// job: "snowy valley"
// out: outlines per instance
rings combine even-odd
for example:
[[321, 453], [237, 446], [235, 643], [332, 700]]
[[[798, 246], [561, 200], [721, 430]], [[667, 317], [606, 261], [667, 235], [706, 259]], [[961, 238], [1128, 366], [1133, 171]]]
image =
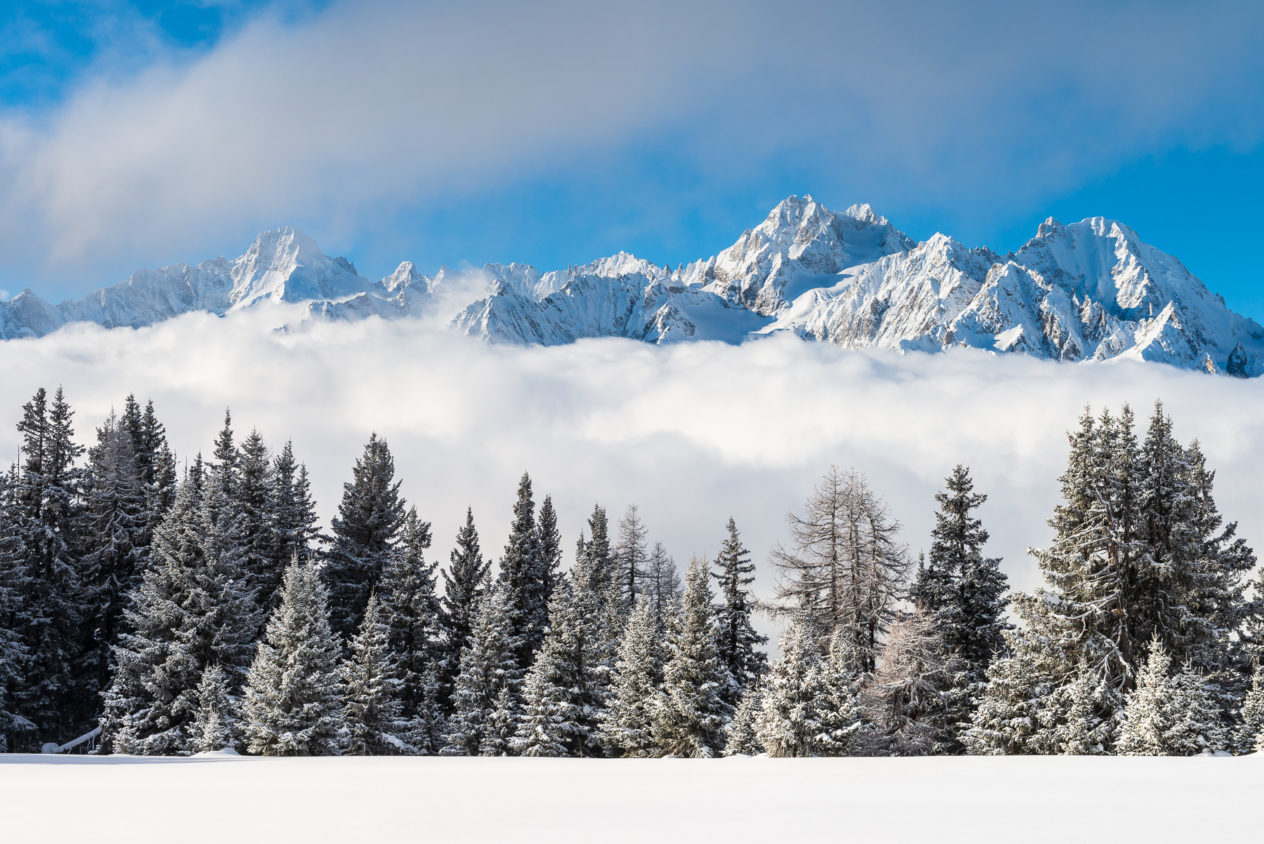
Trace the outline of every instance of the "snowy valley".
[[1234, 312], [1174, 257], [1145, 244], [1126, 224], [1098, 217], [1066, 225], [1048, 219], [1029, 242], [1008, 256], [965, 245], [942, 233], [918, 244], [865, 204], [835, 213], [808, 197], [791, 196], [720, 254], [672, 269], [622, 252], [584, 265], [542, 273], [522, 264], [491, 264], [471, 271], [442, 270], [428, 277], [407, 261], [382, 280], [363, 279], [348, 260], [326, 256], [313, 241], [289, 227], [262, 233], [242, 256], [138, 272], [124, 282], [75, 300], [52, 305], [28, 289], [0, 305], [0, 338], [39, 337], [79, 321], [111, 328], [148, 326], [192, 311], [221, 315], [276, 303], [298, 303], [309, 321], [434, 317], [458, 332], [496, 343], [560, 346], [583, 338], [622, 337], [658, 344], [703, 340], [737, 343], [781, 332], [846, 348], [933, 352], [958, 346], [1067, 362], [1133, 359], [1245, 377], [1264, 373], [1264, 326]]

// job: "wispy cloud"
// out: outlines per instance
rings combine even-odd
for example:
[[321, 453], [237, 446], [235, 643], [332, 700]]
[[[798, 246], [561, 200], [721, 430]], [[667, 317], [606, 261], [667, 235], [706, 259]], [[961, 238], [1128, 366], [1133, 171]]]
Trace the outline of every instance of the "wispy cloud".
[[[1065, 434], [1084, 407], [1132, 403], [1143, 422], [1156, 398], [1165, 399], [1182, 439], [1200, 438], [1215, 469], [1221, 509], [1257, 547], [1264, 538], [1264, 496], [1257, 479], [1264, 473], [1264, 395], [1255, 383], [1143, 364], [1066, 365], [966, 351], [932, 355], [861, 354], [781, 336], [737, 347], [706, 343], [661, 347], [616, 339], [551, 348], [498, 348], [408, 322], [320, 323], [287, 334], [269, 331], [280, 316], [268, 310], [217, 318], [194, 314], [149, 329], [108, 331], [81, 325], [43, 339], [0, 343], [0, 413], [15, 414], [39, 385], [64, 383], [82, 438], [130, 391], [153, 398], [182, 458], [208, 448], [229, 404], [240, 431], [256, 426], [274, 448], [288, 436], [310, 467], [323, 516], [330, 516], [369, 431], [384, 434], [395, 451], [404, 493], [435, 526], [435, 556], [443, 561], [467, 505], [472, 505], [489, 555], [498, 556], [505, 540], [518, 475], [529, 469], [540, 491], [554, 494], [568, 549], [595, 501], [617, 516], [632, 502], [679, 561], [716, 551], [728, 516], [736, 518], [760, 568], [759, 588], [771, 588], [767, 550], [785, 537], [785, 514], [799, 507], [828, 463], [857, 467], [887, 499], [913, 551], [928, 546], [934, 493], [957, 461], [972, 466], [979, 489], [992, 496], [981, 514], [993, 536], [991, 546], [1018, 587], [1034, 584], [1034, 566], [1025, 549], [1044, 544], [1066, 454]], [[14, 455], [18, 441], [12, 425], [0, 425], [0, 455]]]
[[670, 144], [695, 184], [722, 183], [734, 174], [801, 160], [808, 171], [846, 171], [849, 186], [862, 198], [915, 189], [930, 202], [949, 202], [965, 191], [1019, 202], [1115, 166], [1122, 158], [1172, 146], [1259, 142], [1264, 120], [1259, 6], [1251, 3], [1064, 3], [1054, 8], [983, 2], [950, 4], [700, 3], [585, 4], [579, 2], [422, 4], [375, 0], [337, 3], [314, 15], [263, 14], [196, 56], [146, 46], [147, 66], [106, 62], [61, 104], [32, 112], [12, 109], [0, 116], [0, 243], [10, 262], [73, 269], [120, 258], [148, 264], [157, 256], [199, 257], [209, 244], [265, 224], [322, 220], [318, 227], [362, 237], [399, 203], [430, 202], [576, 166], [575, 162], [644, 144]]

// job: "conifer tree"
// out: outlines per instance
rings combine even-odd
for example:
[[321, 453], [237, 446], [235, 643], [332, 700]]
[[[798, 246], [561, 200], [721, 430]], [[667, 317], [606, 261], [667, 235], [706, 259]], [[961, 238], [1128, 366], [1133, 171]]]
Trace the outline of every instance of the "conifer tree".
[[444, 632], [440, 674], [441, 696], [446, 706], [450, 698], [453, 684], [459, 669], [461, 655], [468, 643], [476, 614], [484, 593], [484, 586], [490, 567], [490, 561], [484, 561], [480, 550], [479, 539], [472, 515], [472, 509], [467, 508], [466, 521], [457, 534], [455, 547], [451, 553], [448, 569], [443, 571], [444, 593], [440, 603], [441, 613], [440, 619]]
[[543, 579], [543, 604], [547, 610], [552, 598], [553, 592], [557, 586], [561, 577], [562, 547], [562, 540], [557, 521], [557, 516], [551, 497], [547, 495], [541, 505], [536, 524], [537, 536], [537, 546]]
[[282, 561], [275, 558], [274, 551], [278, 543], [273, 526], [274, 508], [277, 504], [273, 497], [274, 489], [273, 467], [266, 445], [257, 430], [253, 430], [242, 442], [239, 452], [236, 490], [232, 500], [240, 521], [244, 568], [247, 573], [247, 582], [258, 603], [258, 613], [261, 625], [278, 601], [278, 591], [288, 559]]
[[509, 595], [504, 583], [488, 587], [481, 599], [468, 640], [460, 656], [460, 669], [455, 681], [452, 697], [453, 714], [448, 720], [448, 734], [441, 752], [445, 755], [478, 755], [491, 718], [503, 688], [508, 687], [512, 700], [516, 699], [522, 679], [517, 667], [516, 658], [518, 643], [509, 623]]
[[20, 621], [23, 609], [21, 598], [28, 588], [24, 566], [25, 552], [13, 528], [12, 476], [0, 475], [0, 752], [8, 752], [10, 748], [20, 743], [17, 736], [29, 725], [15, 713], [13, 699], [16, 693], [26, 652], [20, 637]]
[[271, 616], [249, 673], [243, 708], [245, 740], [249, 753], [272, 756], [310, 756], [337, 755], [346, 733], [343, 717], [343, 680], [338, 662], [340, 642], [329, 625], [327, 592], [313, 565], [293, 562], [283, 578], [281, 603]]
[[607, 712], [601, 723], [601, 730], [606, 744], [618, 755], [629, 757], [647, 757], [657, 755], [653, 728], [665, 657], [663, 646], [655, 627], [650, 603], [642, 598], [636, 605], [619, 646]]
[[[1015, 630], [1006, 633], [1005, 655], [994, 660], [987, 669], [984, 688], [971, 719], [971, 725], [960, 737], [968, 753], [982, 755], [1047, 754], [1060, 752], [1062, 745], [1056, 729], [1058, 721], [1047, 721], [1050, 710], [1048, 703], [1058, 692], [1064, 666], [1060, 657], [1045, 647], [1044, 641], [1027, 631]], [[1094, 705], [1090, 713], [1079, 712], [1076, 717], [1089, 720], [1076, 728], [1081, 735], [1109, 734], [1110, 726], [1102, 724], [1099, 705]], [[1081, 695], [1076, 699], [1083, 703], [1086, 699]]]
[[117, 668], [104, 698], [102, 746], [115, 752], [164, 755], [189, 752], [195, 739], [191, 723], [197, 708], [197, 688], [208, 665], [220, 665], [225, 672], [230, 690], [238, 687], [251, 658], [254, 630], [253, 601], [241, 587], [237, 558], [231, 557], [232, 544], [220, 540], [208, 496], [199, 500], [191, 483], [185, 482], [178, 491], [176, 503], [155, 532], [152, 560], [124, 613], [125, 630], [114, 653]]
[[337, 516], [332, 520], [333, 537], [322, 572], [330, 591], [331, 623], [336, 632], [347, 638], [358, 628], [370, 593], [378, 587], [381, 575], [393, 552], [404, 517], [404, 502], [399, 493], [400, 482], [395, 480], [394, 461], [387, 443], [374, 433], [366, 445], [362, 456], [356, 461], [351, 482], [346, 483]]
[[589, 559], [580, 561], [569, 583], [555, 591], [547, 637], [528, 676], [524, 706], [526, 716], [514, 744], [515, 751], [523, 755], [551, 755], [558, 746], [568, 756], [600, 756], [604, 754], [601, 726], [606, 717], [618, 635], [612, 623], [612, 610], [608, 584], [605, 594]]
[[762, 686], [757, 685], [749, 687], [743, 692], [726, 733], [725, 756], [746, 755], [757, 755], [766, 751], [758, 737], [757, 724], [763, 700]]
[[487, 721], [479, 748], [479, 755], [487, 757], [501, 757], [510, 755], [517, 725], [517, 709], [510, 687], [506, 685], [501, 688]]
[[517, 631], [520, 644], [516, 658], [519, 670], [525, 672], [530, 666], [543, 638], [543, 632], [548, 620], [545, 598], [546, 584], [545, 566], [539, 549], [531, 479], [525, 472], [520, 479], [511, 527], [505, 550], [500, 562], [499, 580], [507, 587], [511, 622]]
[[1096, 690], [1090, 672], [1080, 672], [1064, 692], [1069, 697], [1069, 704], [1064, 707], [1067, 714], [1065, 723], [1057, 725], [1054, 735], [1058, 752], [1067, 755], [1096, 755], [1102, 752], [1104, 744], [1101, 725], [1094, 717], [1098, 707]]
[[388, 644], [400, 683], [398, 696], [401, 707], [400, 717], [408, 724], [408, 742], [422, 756], [437, 753], [443, 742], [436, 744], [434, 738], [442, 713], [439, 707], [437, 686], [439, 665], [442, 655], [439, 600], [435, 593], [436, 565], [425, 560], [425, 552], [431, 544], [430, 525], [420, 520], [414, 508], [410, 508], [405, 518], [399, 543], [382, 576], [381, 599], [384, 621], [389, 631]]
[[865, 689], [865, 707], [869, 719], [875, 726], [879, 739], [892, 755], [925, 755], [940, 752], [951, 737], [948, 702], [953, 672], [952, 655], [948, 653], [932, 619], [921, 609], [902, 615], [892, 627], [889, 638], [882, 649], [878, 668]]
[[1124, 709], [1117, 748], [1120, 754], [1157, 756], [1168, 754], [1167, 738], [1172, 725], [1170, 705], [1174, 690], [1170, 674], [1170, 658], [1160, 639], [1154, 638], [1151, 642], [1150, 652], [1142, 670], [1138, 675], [1136, 688], [1129, 696]]
[[826, 655], [813, 667], [816, 675], [808, 685], [819, 688], [817, 707], [818, 732], [813, 742], [815, 755], [826, 756], [842, 756], [851, 754], [860, 744], [864, 723], [857, 696], [858, 681], [850, 657], [850, 650], [844, 636], [836, 634]]
[[240, 742], [237, 708], [237, 702], [229, 692], [228, 676], [217, 663], [204, 670], [196, 691], [197, 706], [191, 723], [189, 751], [193, 753], [211, 752], [226, 749], [236, 749]]
[[59, 387], [51, 401], [42, 387], [24, 407], [18, 430], [22, 438], [22, 464], [13, 484], [13, 529], [23, 554], [24, 582], [17, 627], [26, 654], [21, 667], [22, 682], [13, 690], [13, 709], [32, 729], [20, 733], [16, 750], [34, 750], [47, 741], [62, 742], [84, 731], [95, 707], [92, 690], [77, 685], [75, 668], [82, 652], [83, 598], [84, 582], [79, 560], [78, 533], [82, 476], [75, 463], [84, 450], [73, 441], [73, 414]]
[[802, 622], [792, 622], [782, 636], [780, 658], [766, 675], [758, 713], [755, 719], [755, 733], [759, 743], [772, 757], [800, 757], [817, 755], [816, 737], [821, 734], [820, 703], [822, 698], [821, 675], [818, 669], [822, 656], [819, 646], [819, 635]]
[[287, 441], [274, 460], [269, 477], [272, 486], [268, 493], [269, 510], [268, 529], [270, 541], [266, 550], [267, 560], [256, 576], [256, 590], [261, 603], [270, 611], [279, 603], [279, 591], [285, 569], [294, 558], [305, 563], [314, 559], [313, 545], [319, 537], [318, 520], [306, 468], [295, 459], [291, 442]]
[[89, 452], [82, 519], [83, 553], [80, 564], [84, 587], [85, 649], [79, 682], [98, 696], [108, 686], [111, 666], [110, 648], [117, 642], [126, 598], [139, 582], [141, 570], [147, 558], [150, 527], [147, 520], [145, 493], [133, 450], [132, 438], [118, 418], [111, 414], [97, 431], [97, 443]]
[[350, 755], [390, 755], [411, 750], [400, 735], [407, 733], [409, 726], [402, 717], [399, 696], [402, 686], [389, 645], [390, 629], [380, 610], [376, 596], [371, 593], [359, 631], [352, 639], [349, 655], [342, 668], [342, 676], [345, 684], [343, 718], [346, 730], [344, 752]]
[[668, 658], [664, 671], [663, 697], [654, 724], [654, 737], [660, 753], [673, 756], [706, 757], [717, 755], [723, 748], [723, 731], [733, 711], [721, 696], [730, 679], [716, 647], [717, 627], [712, 608], [712, 597], [706, 561], [695, 559], [688, 570], [681, 610], [670, 630], [668, 641]]
[[750, 622], [755, 603], [748, 590], [754, 579], [754, 565], [742, 541], [734, 520], [730, 518], [727, 525], [728, 534], [715, 561], [715, 569], [712, 574], [716, 581], [719, 593], [719, 602], [716, 609], [719, 631], [717, 645], [721, 659], [727, 669], [732, 682], [722, 693], [727, 705], [735, 706], [746, 688], [757, 681], [767, 669], [767, 656], [760, 648], [768, 638], [757, 633]]
[[1187, 662], [1172, 680], [1173, 695], [1168, 707], [1171, 713], [1171, 727], [1165, 739], [1167, 754], [1185, 756], [1217, 753], [1229, 747], [1229, 732], [1223, 722], [1223, 714], [1214, 694], [1215, 686], [1194, 669], [1192, 662]]
[[793, 549], [775, 548], [772, 555], [783, 576], [777, 594], [784, 608], [809, 624], [827, 642], [840, 628], [847, 632], [848, 647], [858, 673], [873, 673], [882, 637], [895, 617], [895, 603], [902, 596], [909, 563], [906, 547], [898, 542], [899, 523], [890, 519], [885, 504], [874, 494], [865, 478], [854, 470], [845, 474], [832, 466], [806, 503], [804, 516], [789, 515]]
[[608, 521], [605, 509], [599, 505], [595, 505], [592, 515], [588, 519], [589, 533], [590, 539], [586, 541], [580, 536], [580, 553], [586, 558], [593, 573], [594, 583], [598, 584], [598, 590], [607, 595], [613, 585], [618, 584], [610, 543]]
[[630, 613], [637, 597], [644, 591], [644, 580], [647, 574], [649, 554], [646, 541], [647, 529], [639, 514], [639, 508], [634, 504], [629, 506], [619, 525], [619, 540], [612, 553], [620, 590], [620, 605], [625, 615]]
[[1261, 739], [1264, 734], [1264, 671], [1257, 667], [1253, 673], [1250, 689], [1244, 699], [1240, 714], [1240, 721], [1236, 734], [1236, 751], [1242, 754], [1260, 751]]
[[650, 605], [656, 632], [660, 639], [665, 636], [670, 621], [679, 606], [682, 593], [682, 584], [674, 561], [669, 555], [660, 541], [655, 544], [650, 554], [648, 565], [650, 574], [646, 581], [646, 589], [645, 596]]

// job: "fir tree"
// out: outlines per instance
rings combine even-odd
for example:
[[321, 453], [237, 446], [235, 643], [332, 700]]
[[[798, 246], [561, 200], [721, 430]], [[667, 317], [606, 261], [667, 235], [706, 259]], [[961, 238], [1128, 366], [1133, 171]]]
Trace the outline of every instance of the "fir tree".
[[[1044, 640], [1026, 631], [1009, 631], [1006, 635], [1005, 655], [994, 660], [987, 669], [985, 685], [971, 719], [971, 725], [960, 737], [969, 753], [983, 755], [1006, 755], [1026, 753], [1057, 753], [1061, 748], [1056, 719], [1050, 723], [1048, 701], [1058, 694], [1064, 668], [1060, 657], [1046, 648]], [[1077, 729], [1083, 734], [1096, 734], [1103, 729], [1096, 705], [1090, 714], [1081, 712], [1076, 717], [1090, 719]]]
[[1236, 748], [1238, 753], [1249, 753], [1259, 751], [1264, 735], [1264, 671], [1257, 667], [1253, 674], [1250, 688], [1243, 702], [1240, 714], [1240, 721], [1236, 734]]
[[394, 461], [387, 443], [372, 434], [361, 457], [356, 461], [351, 482], [346, 483], [337, 516], [332, 520], [333, 538], [322, 572], [330, 591], [331, 623], [336, 633], [348, 637], [358, 628], [370, 593], [378, 587], [381, 574], [393, 552], [404, 517], [404, 503], [399, 494], [400, 482], [395, 480]]
[[479, 755], [487, 757], [501, 757], [511, 755], [512, 745], [516, 729], [517, 709], [510, 687], [506, 685], [500, 689], [494, 706], [488, 716], [479, 748]]
[[312, 564], [294, 563], [287, 569], [283, 581], [281, 603], [271, 616], [249, 673], [243, 707], [245, 739], [249, 753], [272, 756], [314, 756], [338, 754], [346, 732], [343, 717], [343, 681], [337, 658], [341, 644], [329, 625], [327, 592]]
[[453, 684], [459, 669], [461, 655], [468, 643], [476, 614], [484, 593], [484, 586], [491, 563], [483, 559], [471, 509], [467, 509], [466, 522], [457, 534], [455, 547], [451, 553], [448, 569], [443, 571], [444, 593], [440, 604], [441, 614], [440, 619], [444, 634], [440, 671], [441, 696], [446, 706], [450, 698]]
[[1215, 753], [1226, 750], [1229, 745], [1229, 733], [1224, 724], [1220, 706], [1215, 697], [1215, 686], [1194, 669], [1192, 662], [1187, 661], [1183, 668], [1173, 679], [1173, 694], [1169, 706], [1171, 717], [1171, 728], [1165, 737], [1166, 751], [1169, 755], [1186, 756]]
[[291, 443], [288, 440], [274, 460], [270, 474], [271, 488], [268, 495], [269, 507], [269, 546], [266, 550], [266, 561], [256, 576], [256, 592], [261, 602], [270, 612], [278, 604], [281, 581], [286, 567], [294, 558], [304, 563], [312, 561], [314, 557], [313, 545], [319, 537], [315, 504], [312, 498], [306, 467], [296, 462]]
[[1069, 698], [1069, 704], [1064, 707], [1067, 714], [1065, 723], [1057, 725], [1054, 735], [1059, 753], [1070, 755], [1093, 755], [1102, 753], [1104, 743], [1101, 726], [1095, 716], [1098, 706], [1098, 695], [1090, 672], [1080, 672], [1064, 692]]
[[346, 730], [345, 753], [352, 755], [390, 755], [410, 750], [400, 735], [408, 732], [408, 726], [401, 716], [399, 694], [402, 686], [389, 645], [390, 629], [380, 610], [376, 596], [371, 593], [360, 629], [351, 641], [350, 653], [341, 671], [345, 684], [343, 716]]
[[190, 752], [196, 753], [211, 752], [226, 749], [235, 749], [239, 746], [237, 703], [229, 691], [228, 676], [217, 663], [204, 670], [196, 691], [197, 706], [190, 728]]
[[726, 734], [724, 756], [747, 755], [757, 755], [766, 751], [758, 738], [757, 723], [763, 701], [763, 691], [761, 686], [755, 685], [747, 688], [741, 696]]
[[618, 755], [630, 757], [647, 757], [656, 755], [657, 748], [653, 731], [657, 701], [661, 684], [665, 655], [662, 643], [655, 628], [651, 605], [643, 599], [637, 603], [626, 628], [618, 652], [607, 712], [600, 725], [605, 742]]
[[491, 718], [503, 688], [509, 687], [510, 696], [516, 696], [521, 680], [515, 657], [518, 644], [509, 623], [509, 596], [504, 584], [496, 584], [483, 594], [467, 643], [461, 653], [459, 673], [456, 678], [452, 697], [453, 713], [449, 719], [446, 742], [441, 752], [445, 755], [478, 755]]
[[593, 512], [588, 521], [590, 539], [586, 542], [580, 537], [580, 553], [587, 560], [593, 574], [594, 583], [598, 584], [598, 590], [607, 595], [612, 586], [619, 585], [611, 550], [607, 515], [604, 508], [595, 504]]
[[816, 755], [816, 737], [821, 733], [820, 704], [823, 694], [818, 667], [822, 657], [818, 643], [819, 635], [802, 622], [792, 622], [782, 636], [780, 658], [766, 675], [758, 713], [755, 719], [755, 733], [759, 744], [772, 757], [801, 757]]
[[818, 662], [813, 670], [817, 673], [808, 685], [818, 688], [817, 715], [818, 731], [813, 741], [815, 756], [842, 756], [850, 754], [859, 744], [864, 725], [856, 693], [858, 679], [853, 672], [848, 644], [844, 636], [836, 634], [826, 657]]
[[520, 480], [509, 537], [500, 564], [499, 578], [508, 590], [509, 610], [512, 616], [511, 623], [518, 632], [520, 645], [516, 658], [519, 670], [524, 672], [529, 668], [542, 641], [547, 620], [547, 605], [545, 601], [546, 577], [538, 543], [538, 535], [535, 520], [531, 479], [525, 472]]
[[435, 744], [434, 737], [441, 716], [436, 685], [438, 681], [437, 672], [442, 655], [439, 600], [435, 593], [436, 565], [425, 560], [425, 551], [431, 545], [430, 525], [420, 520], [414, 507], [410, 509], [405, 518], [399, 543], [381, 579], [381, 600], [384, 620], [389, 630], [388, 643], [400, 682], [399, 697], [402, 719], [409, 724], [407, 732], [416, 752], [425, 755], [437, 753], [443, 743]]
[[611, 610], [608, 593], [603, 593], [590, 560], [581, 560], [569, 584], [557, 590], [550, 611], [550, 624], [543, 646], [528, 676], [524, 706], [527, 714], [514, 744], [515, 750], [522, 755], [551, 755], [557, 746], [568, 756], [601, 756], [604, 750], [601, 726], [606, 717], [618, 635], [611, 622]]
[[663, 696], [654, 725], [655, 741], [661, 753], [674, 756], [709, 757], [718, 754], [723, 748], [723, 730], [733, 711], [723, 698], [723, 690], [730, 680], [716, 648], [717, 627], [712, 610], [712, 599], [706, 561], [694, 560], [687, 573], [681, 611], [671, 628], [668, 640], [669, 655], [664, 672]]
[[550, 496], [546, 496], [540, 508], [536, 523], [537, 537], [537, 546], [543, 580], [543, 603], [546, 609], [550, 604], [553, 594], [562, 576], [561, 570], [562, 554], [562, 540], [557, 521], [557, 515]]
[[1174, 691], [1170, 673], [1170, 658], [1161, 641], [1156, 638], [1152, 640], [1148, 659], [1138, 676], [1136, 688], [1129, 696], [1124, 710], [1117, 748], [1119, 753], [1126, 755], [1167, 755], [1167, 737], [1172, 727], [1170, 704]]
[[719, 633], [717, 645], [721, 659], [727, 669], [732, 682], [722, 693], [727, 705], [735, 706], [746, 688], [757, 681], [767, 669], [767, 656], [760, 648], [768, 638], [757, 633], [750, 622], [755, 603], [748, 590], [754, 579], [754, 567], [748, 551], [742, 543], [734, 520], [730, 518], [727, 525], [728, 534], [715, 561], [715, 570], [711, 573], [717, 583], [720, 601], [717, 606]]
[[273, 555], [278, 544], [273, 524], [275, 506], [273, 468], [266, 446], [260, 434], [253, 429], [242, 443], [239, 452], [236, 490], [232, 500], [239, 518], [243, 548], [243, 563], [247, 576], [247, 585], [258, 601], [258, 614], [261, 625], [278, 601], [278, 591], [288, 559], [279, 560]]
[[895, 616], [895, 602], [901, 597], [909, 564], [906, 548], [897, 541], [900, 525], [889, 518], [885, 504], [873, 493], [864, 477], [854, 471], [844, 474], [832, 466], [807, 502], [803, 517], [791, 514], [789, 518], [794, 549], [775, 548], [772, 557], [783, 573], [778, 595], [786, 610], [808, 623], [827, 641], [840, 629], [846, 631], [848, 647], [857, 673], [873, 673], [882, 636]]
[[20, 636], [20, 622], [23, 610], [21, 597], [28, 589], [24, 565], [25, 551], [13, 529], [13, 476], [0, 475], [0, 752], [8, 752], [10, 747], [19, 744], [18, 734], [31, 726], [15, 712], [13, 702], [27, 653]]
[[682, 584], [674, 561], [668, 554], [662, 543], [655, 543], [649, 558], [649, 576], [646, 581], [645, 599], [649, 602], [656, 632], [660, 638], [665, 636], [670, 621], [679, 607], [682, 591]]

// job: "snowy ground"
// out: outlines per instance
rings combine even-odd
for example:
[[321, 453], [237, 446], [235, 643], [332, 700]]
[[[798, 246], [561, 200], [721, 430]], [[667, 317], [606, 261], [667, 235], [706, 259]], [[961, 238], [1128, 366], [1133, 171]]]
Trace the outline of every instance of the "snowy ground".
[[208, 757], [178, 760], [0, 755], [0, 841], [50, 841], [313, 841], [476, 840], [499, 841], [936, 841], [1198, 841], [1241, 834], [1239, 840], [1251, 840], [1258, 814], [1250, 810], [1264, 786], [1264, 758], [1034, 758], [622, 760], [574, 760], [378, 758], [275, 759]]

